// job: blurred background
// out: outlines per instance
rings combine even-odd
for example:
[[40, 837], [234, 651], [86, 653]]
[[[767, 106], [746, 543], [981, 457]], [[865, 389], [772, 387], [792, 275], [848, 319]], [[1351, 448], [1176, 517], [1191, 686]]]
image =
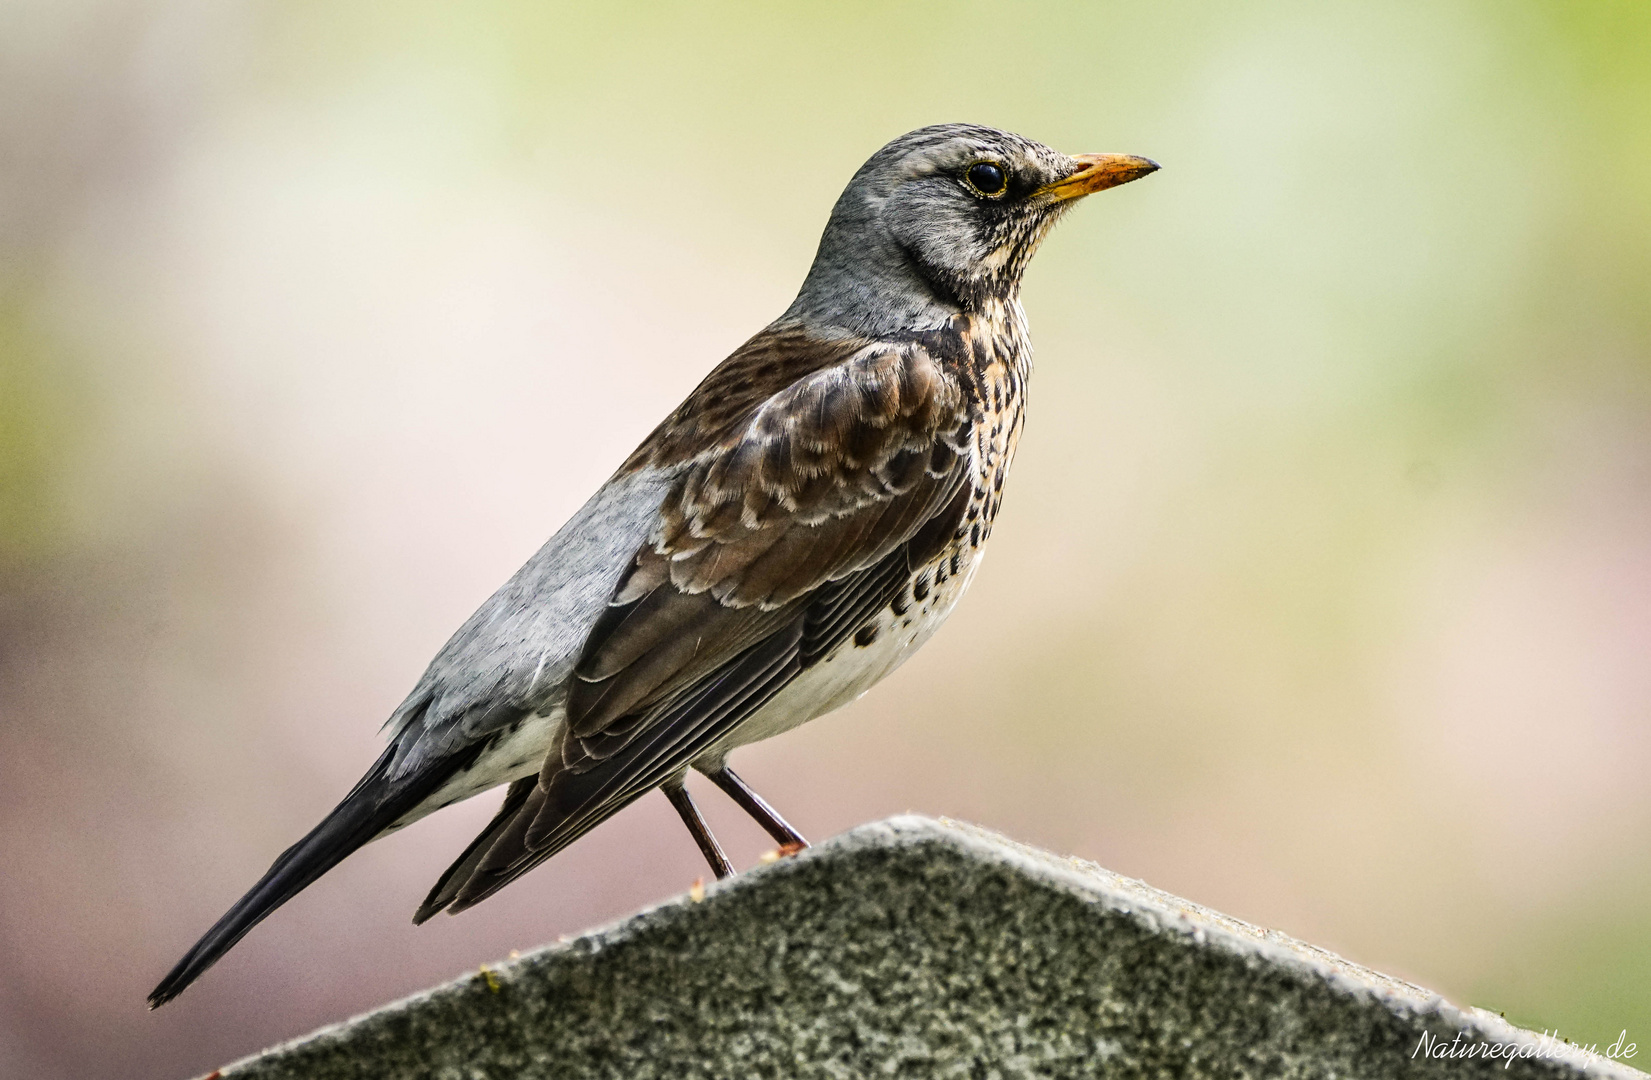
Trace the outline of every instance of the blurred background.
[[[905, 809], [968, 819], [1132, 876], [1572, 1040], [1651, 1039], [1651, 58], [1651, 8], [1641, 3], [657, 5], [255, 3], [197, 0], [4, 0], [0, 28], [0, 1075], [178, 1078], [682, 891], [706, 870], [663, 797], [649, 797], [477, 911], [414, 929], [410, 911], [497, 803], [488, 795], [367, 848], [270, 919], [175, 1005], [149, 1015], [142, 996], [175, 959], [375, 758], [378, 727], [453, 628], [542, 542], [712, 365], [786, 306], [801, 280], [832, 201], [865, 156], [907, 128], [954, 119], [1004, 126], [1067, 150], [1148, 154], [1164, 172], [1088, 202], [1053, 234], [1024, 286], [1039, 356], [1026, 434], [991, 557], [949, 627], [894, 678], [840, 714], [740, 755], [740, 769], [814, 839]], [[742, 866], [772, 845], [719, 795], [702, 800]]]

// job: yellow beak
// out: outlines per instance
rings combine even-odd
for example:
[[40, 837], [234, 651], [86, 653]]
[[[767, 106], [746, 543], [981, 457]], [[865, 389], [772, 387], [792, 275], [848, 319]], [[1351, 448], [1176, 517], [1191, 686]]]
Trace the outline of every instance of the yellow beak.
[[1074, 155], [1073, 160], [1079, 163], [1079, 169], [1068, 177], [1045, 186], [1035, 193], [1057, 202], [1077, 199], [1095, 192], [1127, 183], [1157, 171], [1160, 167], [1156, 162], [1142, 157], [1114, 154]]

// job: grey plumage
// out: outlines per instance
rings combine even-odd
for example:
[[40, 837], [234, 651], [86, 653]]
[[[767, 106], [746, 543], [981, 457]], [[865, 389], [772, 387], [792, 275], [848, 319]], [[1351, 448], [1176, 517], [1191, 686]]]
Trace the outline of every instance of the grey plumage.
[[[809, 274], [785, 316], [874, 338], [943, 326], [970, 297], [957, 295], [1016, 286], [1024, 264], [994, 267], [989, 258], [1003, 239], [984, 226], [975, 206], [960, 198], [952, 172], [974, 160], [1016, 158], [1028, 180], [1054, 182], [1072, 171], [1072, 158], [1010, 132], [968, 124], [943, 124], [916, 130], [884, 146], [859, 169], [834, 206]], [[1060, 211], [1054, 208], [1037, 235]]]
[[690, 766], [711, 775], [779, 840], [801, 839], [724, 764], [730, 749], [796, 726], [853, 698], [898, 666], [947, 616], [971, 578], [997, 512], [1022, 421], [1031, 350], [1018, 297], [1021, 274], [1048, 228], [1079, 197], [1147, 174], [1156, 164], [1122, 156], [1069, 157], [1019, 136], [973, 125], [942, 125], [911, 132], [881, 149], [856, 173], [833, 210], [799, 296], [779, 319], [717, 367], [547, 544], [459, 628], [386, 724], [389, 748], [338, 808], [292, 849], [202, 938], [149, 997], [152, 1008], [170, 1000], [270, 912], [362, 844], [499, 783], [512, 785], [498, 815], [438, 882], [415, 918], [476, 904], [653, 788], [665, 784], [708, 857], [721, 855], [679, 784]]
[[592, 624], [605, 607], [626, 564], [654, 528], [656, 515], [673, 478], [669, 470], [647, 470], [616, 478], [599, 488], [581, 509], [463, 624], [433, 659], [416, 686], [384, 725], [396, 751], [390, 775], [400, 778], [476, 740], [486, 739], [526, 715], [552, 712], [565, 694], [566, 682]]

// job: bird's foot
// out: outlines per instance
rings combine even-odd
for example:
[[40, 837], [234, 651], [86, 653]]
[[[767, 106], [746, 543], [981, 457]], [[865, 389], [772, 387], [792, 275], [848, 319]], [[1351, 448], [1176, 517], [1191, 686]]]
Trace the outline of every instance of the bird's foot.
[[764, 864], [771, 864], [777, 862], [781, 859], [795, 855], [806, 849], [809, 845], [805, 842], [789, 842], [781, 845], [777, 848], [766, 852], [760, 856], [760, 861]]

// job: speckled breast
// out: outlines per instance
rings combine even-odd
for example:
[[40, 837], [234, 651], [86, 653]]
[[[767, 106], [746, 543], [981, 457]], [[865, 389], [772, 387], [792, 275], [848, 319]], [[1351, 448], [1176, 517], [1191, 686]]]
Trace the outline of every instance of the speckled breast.
[[947, 364], [968, 396], [970, 420], [971, 491], [940, 553], [916, 568], [896, 596], [825, 657], [807, 669], [709, 755], [716, 758], [734, 747], [771, 737], [852, 701], [893, 671], [929, 639], [950, 614], [974, 577], [1001, 503], [1004, 484], [1022, 429], [1026, 386], [1030, 371], [1030, 350], [1023, 315], [1013, 301], [990, 313], [974, 316], [958, 333], [948, 334], [950, 348], [930, 348]]

